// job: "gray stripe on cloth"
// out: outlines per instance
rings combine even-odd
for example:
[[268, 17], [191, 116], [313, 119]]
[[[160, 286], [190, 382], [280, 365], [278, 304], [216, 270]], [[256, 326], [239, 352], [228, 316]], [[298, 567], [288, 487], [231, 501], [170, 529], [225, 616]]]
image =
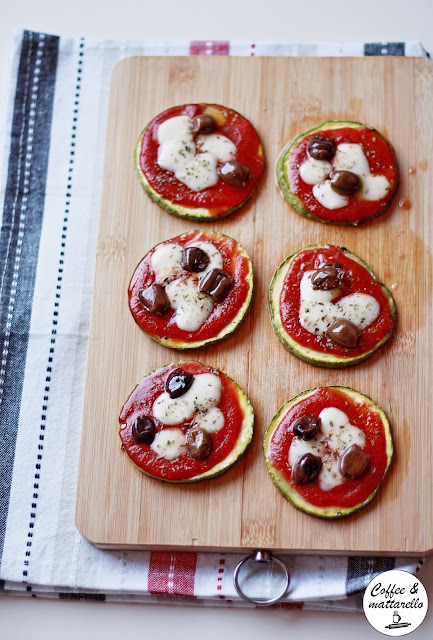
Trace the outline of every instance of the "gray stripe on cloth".
[[58, 48], [58, 37], [24, 31], [22, 41], [12, 120], [11, 140], [0, 243], [0, 344], [1, 356], [0, 379], [0, 467], [1, 471], [0, 496], [0, 567], [3, 548], [8, 509], [28, 340], [33, 296], [44, 207], [45, 193]]
[[395, 558], [389, 557], [367, 557], [356, 556], [348, 558], [348, 562], [346, 582], [346, 595], [349, 596], [355, 595], [363, 592], [374, 577], [382, 572], [390, 570], [395, 567]]

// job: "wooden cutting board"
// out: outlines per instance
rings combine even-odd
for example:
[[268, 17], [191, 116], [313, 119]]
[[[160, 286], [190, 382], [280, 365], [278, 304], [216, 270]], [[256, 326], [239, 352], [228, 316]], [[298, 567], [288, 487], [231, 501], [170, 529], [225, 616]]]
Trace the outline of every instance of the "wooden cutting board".
[[[281, 551], [420, 554], [433, 549], [433, 422], [429, 405], [432, 393], [433, 329], [432, 291], [433, 143], [433, 64], [427, 60], [395, 58], [333, 59], [195, 57], [191, 58], [129, 58], [117, 64], [112, 75], [86, 387], [76, 522], [83, 535], [100, 547], [247, 550], [257, 548]], [[203, 227], [229, 234], [240, 241], [253, 259], [256, 286], [252, 307], [243, 324], [231, 338], [217, 346], [188, 353], [193, 358], [227, 372], [248, 393], [256, 413], [254, 442], [242, 461], [219, 479], [188, 486], [165, 484], [142, 475], [121, 450], [117, 420], [120, 409], [137, 382], [150, 371], [185, 356], [152, 342], [134, 323], [127, 305], [127, 285], [138, 262], [155, 244], [201, 225], [172, 217], [149, 200], [140, 185], [133, 163], [133, 150], [141, 130], [155, 115], [173, 105], [194, 102], [222, 103], [241, 112], [254, 123], [264, 144], [267, 166], [261, 187], [251, 204], [230, 218]], [[303, 514], [291, 506], [274, 486], [266, 470], [262, 446], [263, 436], [269, 421], [283, 403], [305, 389], [329, 384], [350, 386], [374, 398], [390, 418], [396, 453], [389, 476], [372, 506], [341, 522], [328, 522]], [[292, 356], [279, 341], [271, 327], [267, 299], [268, 286], [275, 268], [292, 252], [311, 243], [330, 243], [345, 246], [363, 258], [392, 290], [398, 308], [398, 324], [393, 338], [366, 363], [346, 370], [329, 370], [312, 367]], [[289, 139], [327, 119], [355, 120], [371, 124], [394, 143], [401, 173], [401, 186], [388, 215], [360, 228], [333, 227], [301, 218], [282, 200], [275, 183], [274, 167], [279, 152]], [[410, 210], [398, 206], [403, 199], [411, 203]]]

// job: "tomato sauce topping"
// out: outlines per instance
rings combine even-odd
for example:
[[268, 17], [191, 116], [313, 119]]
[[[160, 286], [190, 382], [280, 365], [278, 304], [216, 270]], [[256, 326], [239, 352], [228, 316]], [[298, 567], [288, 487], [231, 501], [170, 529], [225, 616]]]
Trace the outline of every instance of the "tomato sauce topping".
[[215, 303], [212, 311], [208, 317], [196, 331], [189, 332], [179, 328], [173, 318], [175, 311], [171, 309], [161, 317], [153, 316], [144, 309], [139, 298], [140, 291], [155, 282], [155, 275], [151, 265], [151, 257], [156, 247], [149, 251], [136, 268], [130, 283], [128, 293], [130, 310], [136, 322], [148, 334], [159, 339], [167, 338], [184, 342], [204, 341], [217, 336], [236, 316], [247, 299], [251, 285], [247, 279], [250, 269], [250, 265], [246, 256], [240, 253], [236, 242], [227, 236], [198, 231], [192, 231], [168, 240], [160, 244], [176, 243], [183, 247], [194, 242], [211, 242], [221, 253], [223, 260], [223, 269], [235, 279], [233, 285], [221, 303]]
[[[376, 488], [385, 475], [387, 465], [386, 442], [385, 433], [380, 413], [365, 402], [359, 401], [351, 397], [339, 389], [328, 387], [317, 389], [312, 395], [302, 399], [290, 408], [273, 434], [270, 444], [270, 455], [272, 463], [291, 486], [297, 492], [310, 504], [320, 507], [332, 507], [351, 508], [363, 502]], [[291, 426], [296, 419], [306, 414], [318, 416], [325, 407], [334, 407], [344, 412], [348, 417], [351, 424], [364, 431], [366, 435], [366, 442], [364, 450], [370, 457], [370, 464], [364, 475], [357, 479], [345, 479], [343, 483], [328, 491], [323, 491], [320, 487], [318, 479], [303, 485], [295, 485], [292, 479], [292, 470], [288, 462], [289, 450], [294, 436]]]
[[[386, 205], [392, 198], [398, 182], [398, 172], [393, 151], [389, 144], [377, 131], [364, 127], [356, 128], [346, 127], [346, 128], [317, 131], [302, 139], [298, 145], [290, 152], [288, 174], [290, 188], [292, 192], [312, 215], [333, 222], [362, 222], [379, 215]], [[307, 148], [312, 138], [317, 135], [332, 138], [337, 146], [342, 143], [361, 144], [367, 156], [370, 168], [372, 174], [380, 174], [387, 178], [391, 186], [386, 196], [378, 201], [369, 201], [359, 199], [356, 194], [349, 197], [349, 202], [347, 206], [333, 210], [327, 209], [313, 195], [313, 185], [306, 184], [300, 177], [299, 168], [308, 158]]]
[[[348, 256], [341, 248], [333, 246], [304, 250], [294, 257], [285, 278], [280, 298], [280, 312], [282, 323], [286, 331], [298, 344], [322, 353], [331, 353], [336, 356], [343, 357], [355, 357], [363, 354], [374, 348], [392, 329], [394, 321], [388, 297], [384, 292], [381, 284], [377, 282], [366, 268]], [[300, 299], [300, 283], [305, 272], [316, 269], [329, 262], [338, 262], [346, 272], [340, 295], [332, 301], [337, 302], [343, 297], [356, 292], [364, 293], [373, 296], [380, 304], [380, 313], [377, 319], [362, 331], [362, 335], [357, 346], [349, 348], [341, 346], [322, 336], [312, 334], [302, 327], [299, 321]]]
[[[132, 435], [132, 426], [136, 418], [145, 415], [153, 417], [152, 408], [155, 401], [165, 390], [165, 383], [168, 376], [180, 366], [183, 371], [195, 375], [205, 373], [215, 373], [216, 370], [196, 362], [184, 362], [180, 364], [175, 363], [162, 368], [142, 380], [129, 397], [122, 409], [119, 419], [121, 425], [120, 432], [120, 437], [127, 454], [137, 466], [153, 476], [163, 479], [172, 481], [189, 479], [206, 472], [226, 458], [232, 451], [240, 435], [244, 414], [239, 401], [239, 391], [237, 385], [229, 378], [219, 371], [219, 376], [222, 384], [221, 397], [218, 407], [224, 415], [224, 425], [222, 429], [211, 434], [213, 443], [212, 451], [209, 457], [204, 460], [193, 459], [188, 452], [173, 460], [168, 460], [159, 456], [146, 444], [137, 444]], [[182, 424], [170, 426], [164, 425], [154, 418], [157, 432], [163, 429], [181, 428], [184, 433], [191, 427], [192, 420]]]
[[[143, 136], [140, 157], [140, 167], [152, 188], [164, 199], [177, 205], [194, 208], [207, 208], [213, 216], [220, 216], [230, 210], [238, 207], [247, 200], [257, 185], [263, 171], [264, 159], [261, 144], [256, 131], [251, 123], [240, 114], [230, 109], [217, 105], [192, 104], [173, 107], [156, 116], [147, 127]], [[219, 180], [216, 185], [197, 192], [192, 190], [174, 177], [172, 173], [159, 166], [157, 162], [159, 144], [157, 135], [158, 127], [161, 123], [170, 118], [181, 115], [186, 115], [192, 118], [203, 113], [207, 106], [211, 106], [221, 112], [226, 118], [225, 123], [218, 126], [216, 132], [229, 138], [237, 147], [235, 159], [249, 168], [251, 174], [245, 187], [234, 187]]]

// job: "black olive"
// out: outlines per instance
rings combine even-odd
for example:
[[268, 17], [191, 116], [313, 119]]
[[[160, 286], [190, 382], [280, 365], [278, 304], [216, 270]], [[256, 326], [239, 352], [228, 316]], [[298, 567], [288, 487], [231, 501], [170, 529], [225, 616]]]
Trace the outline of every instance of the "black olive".
[[159, 317], [165, 314], [170, 308], [170, 304], [166, 293], [163, 287], [158, 284], [153, 284], [139, 292], [139, 300], [144, 309], [152, 315]]
[[338, 457], [338, 467], [340, 472], [343, 476], [351, 479], [355, 479], [363, 475], [367, 469], [370, 461], [370, 456], [360, 447], [356, 444], [346, 447]]
[[293, 430], [294, 434], [300, 437], [304, 440], [310, 440], [319, 432], [321, 424], [321, 420], [319, 416], [315, 416], [310, 414], [307, 414], [297, 419], [293, 425]]
[[328, 264], [330, 265], [325, 265], [314, 272], [311, 278], [312, 287], [316, 290], [328, 290], [340, 286], [344, 276], [344, 270], [334, 265]]
[[316, 159], [328, 161], [332, 159], [335, 153], [335, 144], [333, 139], [328, 138], [320, 136], [314, 136], [310, 142], [308, 146], [308, 152], [310, 156]]
[[212, 450], [212, 438], [209, 432], [197, 426], [193, 426], [187, 433], [186, 436], [187, 448], [192, 458], [199, 460], [207, 459], [210, 455]]
[[132, 434], [134, 441], [138, 444], [151, 444], [154, 440], [156, 429], [155, 424], [152, 418], [148, 416], [138, 416], [132, 426]]
[[247, 183], [251, 173], [249, 168], [236, 160], [232, 160], [225, 163], [223, 166], [218, 168], [217, 172], [221, 181], [231, 186], [244, 188]]
[[319, 475], [322, 465], [321, 459], [310, 453], [305, 453], [297, 460], [293, 468], [293, 479], [295, 483], [301, 485], [314, 481]]
[[187, 392], [191, 386], [193, 382], [193, 375], [184, 371], [180, 369], [176, 369], [176, 370], [172, 372], [166, 380], [165, 389], [169, 395], [171, 399], [177, 398], [181, 396]]
[[326, 335], [337, 344], [344, 347], [356, 347], [362, 334], [362, 331], [359, 327], [348, 320], [344, 319], [336, 319], [327, 327]]
[[200, 291], [208, 294], [218, 302], [222, 301], [233, 284], [233, 278], [223, 270], [213, 268], [200, 279], [198, 287]]
[[341, 195], [345, 195], [347, 196], [352, 195], [361, 188], [362, 184], [358, 175], [350, 171], [344, 170], [335, 170], [330, 172], [329, 176], [332, 189]]
[[193, 272], [201, 272], [209, 265], [210, 259], [207, 253], [198, 247], [190, 246], [192, 247], [187, 247], [182, 250], [182, 268], [188, 271]]
[[192, 131], [194, 135], [203, 134], [209, 134], [215, 131], [217, 127], [217, 123], [213, 117], [207, 114], [202, 114], [192, 118], [191, 122], [192, 126]]

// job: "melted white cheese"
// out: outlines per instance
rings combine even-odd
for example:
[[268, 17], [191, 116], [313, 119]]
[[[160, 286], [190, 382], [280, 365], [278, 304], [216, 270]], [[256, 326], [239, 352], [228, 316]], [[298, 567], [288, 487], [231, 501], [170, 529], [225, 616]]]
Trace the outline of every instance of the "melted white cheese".
[[205, 430], [210, 433], [216, 432], [223, 428], [225, 423], [224, 415], [218, 407], [213, 407], [208, 410], [204, 412], [199, 412], [195, 415], [193, 424]]
[[370, 169], [368, 161], [362, 146], [358, 144], [348, 143], [342, 143], [337, 146], [333, 164], [334, 164], [334, 169], [339, 170], [346, 170], [356, 174], [361, 177], [368, 175], [370, 175]]
[[343, 483], [344, 479], [338, 469], [338, 456], [348, 446], [356, 444], [362, 448], [365, 446], [365, 432], [351, 424], [347, 415], [342, 411], [334, 407], [326, 407], [319, 415], [321, 422], [321, 428], [318, 434], [310, 440], [305, 441], [295, 435], [289, 450], [289, 464], [292, 468], [300, 457], [306, 453], [310, 453], [322, 459], [322, 467], [318, 478], [320, 487], [323, 491], [327, 491]]
[[305, 272], [302, 278], [300, 286], [300, 291], [301, 301], [309, 301], [321, 303], [327, 303], [332, 301], [339, 293], [339, 288], [335, 288], [324, 290], [318, 289], [314, 289], [311, 280], [315, 270]]
[[193, 141], [193, 137], [191, 129], [190, 118], [184, 114], [179, 116], [173, 117], [163, 122], [158, 126], [157, 135], [159, 146], [171, 141], [181, 140], [183, 138]]
[[[225, 422], [223, 413], [217, 406], [221, 398], [221, 381], [218, 375], [208, 373], [195, 375], [190, 389], [184, 394], [177, 398], [171, 398], [165, 390], [155, 401], [152, 408], [153, 417], [163, 424], [168, 426], [179, 425], [192, 420], [192, 424], [204, 429], [210, 433], [216, 432], [223, 428]], [[183, 455], [186, 451], [186, 445], [185, 436], [182, 430], [178, 428], [171, 428], [158, 431], [150, 447], [161, 457], [171, 460]]]
[[172, 281], [166, 285], [165, 290], [171, 306], [176, 312], [174, 320], [180, 329], [191, 332], [197, 330], [209, 316], [212, 311], [214, 303], [211, 297], [206, 294], [199, 291], [197, 285], [197, 279], [194, 275]]
[[151, 266], [155, 275], [155, 279], [157, 283], [162, 283], [165, 279], [169, 278], [177, 273], [181, 270], [182, 252], [182, 248], [180, 245], [173, 243], [158, 245], [151, 257]]
[[160, 146], [158, 150], [158, 164], [163, 168], [174, 173], [176, 177], [184, 171], [184, 167], [195, 158], [195, 146], [193, 142], [187, 142], [185, 139], [179, 140], [169, 141]]
[[186, 452], [186, 447], [185, 436], [181, 429], [173, 428], [175, 429], [165, 429], [160, 431], [155, 434], [155, 437], [150, 447], [153, 450], [160, 456], [168, 460], [172, 460], [181, 456]]
[[301, 165], [299, 170], [301, 179], [307, 184], [314, 185], [324, 180], [329, 174], [332, 169], [332, 166], [330, 162], [309, 157], [310, 158]]
[[355, 194], [358, 199], [369, 201], [378, 201], [385, 197], [391, 185], [385, 176], [378, 174], [371, 174], [370, 166], [362, 145], [353, 143], [342, 143], [337, 146], [335, 155], [331, 163], [310, 158], [300, 166], [300, 177], [307, 184], [313, 185], [313, 194], [320, 204], [330, 210], [342, 208], [349, 203], [349, 198], [334, 191], [331, 186], [330, 180], [326, 178], [331, 170], [347, 170], [358, 175], [361, 181], [361, 189]]
[[152, 410], [153, 416], [160, 422], [165, 425], [176, 425], [190, 420], [196, 412], [205, 412], [214, 407], [219, 403], [221, 395], [221, 381], [218, 375], [209, 373], [195, 375], [193, 382], [189, 390], [184, 394], [177, 398], [170, 398], [170, 395], [165, 391], [155, 400]]
[[177, 179], [194, 191], [201, 191], [218, 183], [217, 166], [217, 159], [215, 155], [205, 152], [195, 156], [178, 167], [175, 173]]
[[338, 303], [332, 305], [334, 313], [336, 318], [349, 320], [361, 329], [368, 327], [380, 315], [380, 306], [377, 300], [370, 295], [359, 292], [355, 292], [342, 298]]
[[362, 187], [359, 193], [359, 198], [363, 200], [372, 201], [376, 201], [385, 197], [390, 188], [390, 184], [386, 177], [382, 175], [377, 174], [366, 176], [362, 179]]
[[199, 135], [197, 138], [197, 145], [201, 152], [208, 152], [214, 155], [219, 162], [227, 162], [231, 160], [235, 157], [237, 149], [234, 143], [228, 137], [215, 133], [204, 135]]
[[173, 425], [180, 424], [191, 419], [193, 417], [196, 410], [193, 399], [188, 394], [188, 392], [177, 398], [170, 398], [169, 392], [164, 391], [154, 402], [152, 410], [153, 416], [160, 422], [165, 425]]
[[191, 127], [191, 119], [187, 116], [176, 116], [165, 121], [158, 126], [157, 136], [159, 145], [157, 162], [162, 168], [172, 172], [178, 180], [194, 191], [201, 191], [218, 183], [217, 165], [218, 161], [223, 162], [230, 160], [235, 156], [237, 149], [233, 142], [226, 137], [219, 134], [202, 134], [197, 137], [197, 146], [194, 140]]
[[380, 306], [377, 300], [370, 295], [358, 292], [345, 296], [336, 303], [331, 302], [341, 293], [338, 288], [326, 290], [315, 290], [310, 280], [315, 271], [306, 271], [302, 278], [300, 288], [300, 304], [299, 319], [301, 326], [311, 334], [323, 335], [333, 320], [340, 319], [348, 320], [363, 330], [374, 322], [380, 313]]
[[218, 375], [210, 373], [206, 373], [195, 376], [193, 383], [187, 394], [190, 396], [195, 407], [199, 411], [206, 411], [219, 404], [221, 396], [221, 381]]
[[[165, 290], [171, 306], [176, 312], [172, 319], [179, 328], [188, 331], [196, 331], [210, 314], [214, 304], [211, 297], [198, 291], [198, 279], [213, 268], [223, 269], [223, 259], [221, 253], [213, 243], [203, 241], [193, 242], [186, 246], [194, 246], [203, 250], [209, 256], [209, 263], [203, 271], [198, 274], [192, 274], [184, 278], [178, 278], [166, 284]], [[155, 275], [155, 281], [160, 284], [174, 276], [182, 271], [182, 246], [174, 243], [167, 243], [157, 247], [151, 257], [151, 265]]]
[[333, 407], [327, 407], [320, 412], [319, 416], [321, 419], [321, 431], [326, 439], [327, 446], [334, 451], [341, 452], [347, 447], [356, 444], [362, 448], [365, 446], [365, 433], [361, 430], [351, 424], [347, 415], [340, 409]]
[[326, 180], [314, 185], [312, 190], [313, 194], [320, 204], [329, 210], [333, 210], [341, 208], [347, 205], [349, 202], [349, 197], [338, 193], [333, 189], [332, 189], [330, 180]]

